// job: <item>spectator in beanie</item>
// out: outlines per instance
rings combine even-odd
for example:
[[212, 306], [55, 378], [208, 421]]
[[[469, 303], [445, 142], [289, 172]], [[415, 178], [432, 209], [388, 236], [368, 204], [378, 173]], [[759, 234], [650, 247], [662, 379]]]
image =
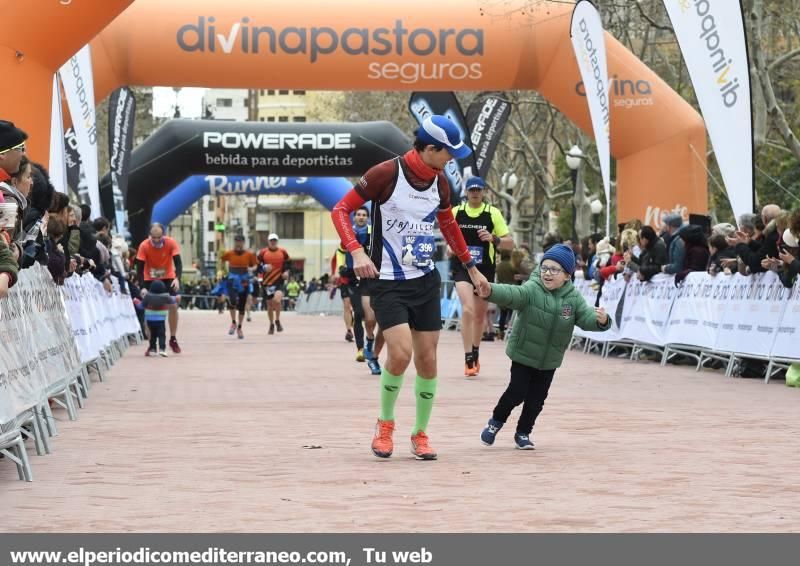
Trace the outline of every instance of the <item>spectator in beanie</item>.
[[21, 160], [25, 152], [25, 142], [28, 137], [24, 131], [16, 127], [11, 121], [0, 120], [0, 182], [8, 183], [11, 179], [11, 176], [18, 172]]

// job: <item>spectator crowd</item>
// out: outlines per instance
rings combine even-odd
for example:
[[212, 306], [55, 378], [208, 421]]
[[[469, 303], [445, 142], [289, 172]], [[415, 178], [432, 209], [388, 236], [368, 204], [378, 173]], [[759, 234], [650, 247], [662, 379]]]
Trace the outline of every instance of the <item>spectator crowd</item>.
[[53, 187], [47, 168], [29, 158], [25, 149], [28, 134], [11, 122], [0, 119], [0, 298], [16, 283], [20, 271], [38, 264], [48, 269], [55, 283], [62, 285], [67, 278], [75, 274], [90, 273], [110, 292], [112, 288], [112, 278], [117, 278], [124, 289], [127, 276], [129, 250], [124, 238], [112, 236], [109, 221], [101, 217], [91, 220], [91, 207], [71, 202], [67, 194]]

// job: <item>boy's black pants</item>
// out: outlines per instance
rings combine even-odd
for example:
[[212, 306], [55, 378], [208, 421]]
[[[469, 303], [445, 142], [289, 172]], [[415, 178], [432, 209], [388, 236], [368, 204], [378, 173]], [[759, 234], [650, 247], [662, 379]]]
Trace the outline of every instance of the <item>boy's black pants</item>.
[[166, 351], [166, 330], [164, 321], [148, 321], [147, 323], [149, 330], [150, 337], [149, 338], [149, 349], [152, 351], [156, 350], [157, 339], [161, 351]]
[[510, 383], [498, 402], [493, 412], [493, 419], [505, 423], [513, 409], [519, 405], [524, 403], [517, 425], [516, 432], [523, 435], [530, 435], [532, 431], [535, 421], [542, 409], [554, 376], [555, 370], [540, 370], [512, 361]]

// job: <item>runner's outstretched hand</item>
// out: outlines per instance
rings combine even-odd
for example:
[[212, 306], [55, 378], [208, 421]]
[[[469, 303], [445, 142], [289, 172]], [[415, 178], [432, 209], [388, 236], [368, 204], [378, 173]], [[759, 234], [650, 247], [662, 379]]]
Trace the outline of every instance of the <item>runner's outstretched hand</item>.
[[487, 298], [491, 292], [491, 287], [485, 276], [475, 267], [468, 268], [469, 275], [476, 289], [476, 293], [482, 298]]
[[351, 253], [353, 260], [353, 267], [356, 274], [359, 278], [378, 278], [379, 273], [371, 259], [368, 257], [363, 248], [359, 248]]

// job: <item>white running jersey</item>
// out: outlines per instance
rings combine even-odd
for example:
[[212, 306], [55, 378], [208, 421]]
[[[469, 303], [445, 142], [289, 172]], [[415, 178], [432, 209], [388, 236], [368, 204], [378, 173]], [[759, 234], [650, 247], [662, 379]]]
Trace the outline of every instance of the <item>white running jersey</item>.
[[380, 223], [379, 230], [373, 230], [373, 237], [380, 237], [381, 241], [372, 246], [373, 250], [381, 249], [379, 272], [379, 278], [385, 280], [402, 280], [418, 278], [430, 272], [435, 268], [434, 257], [436, 247], [434, 233], [434, 225], [440, 204], [438, 176], [426, 190], [417, 190], [410, 184], [404, 174], [403, 167], [398, 163], [395, 186], [388, 200], [379, 205], [373, 220]]

